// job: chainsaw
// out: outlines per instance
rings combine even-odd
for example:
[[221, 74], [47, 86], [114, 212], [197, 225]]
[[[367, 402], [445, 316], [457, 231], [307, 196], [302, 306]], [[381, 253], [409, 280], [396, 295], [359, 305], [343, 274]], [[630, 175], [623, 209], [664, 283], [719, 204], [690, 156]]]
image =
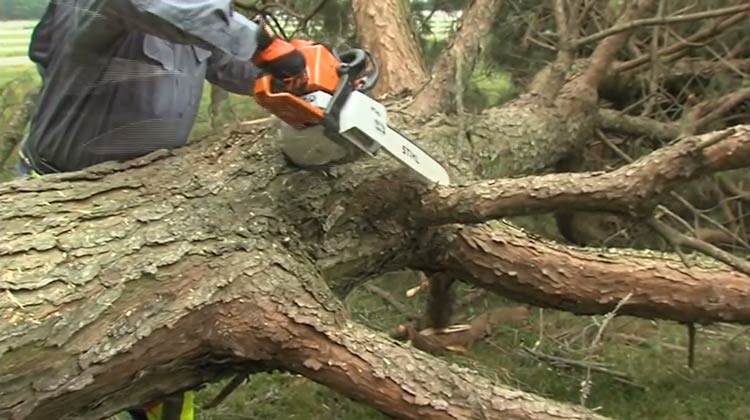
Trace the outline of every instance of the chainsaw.
[[[268, 75], [262, 75], [255, 80], [254, 97], [261, 106], [298, 132], [321, 127], [325, 137], [336, 144], [346, 147], [352, 146], [373, 158], [381, 149], [414, 171], [428, 182], [446, 185], [450, 183], [448, 172], [437, 161], [394, 128], [389, 125], [385, 106], [367, 95], [377, 82], [379, 74], [378, 66], [366, 50], [354, 48], [339, 53], [325, 45], [306, 40], [293, 39], [289, 42], [303, 54], [306, 60], [306, 79], [301, 85], [297, 84], [293, 87]], [[366, 72], [369, 62], [371, 69]]]

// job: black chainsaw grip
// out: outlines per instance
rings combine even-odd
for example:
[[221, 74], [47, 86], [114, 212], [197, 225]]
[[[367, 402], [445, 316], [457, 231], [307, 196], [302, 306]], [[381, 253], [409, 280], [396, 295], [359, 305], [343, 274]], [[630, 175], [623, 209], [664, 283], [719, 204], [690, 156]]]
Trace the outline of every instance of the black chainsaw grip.
[[[360, 84], [356, 89], [360, 91], [367, 91], [373, 88], [379, 77], [379, 67], [368, 51], [361, 49], [351, 49], [336, 55], [341, 62], [338, 68], [338, 72], [340, 76], [349, 76], [349, 79], [355, 80]], [[368, 59], [372, 65], [372, 69], [367, 75], [361, 76], [366, 68]]]
[[341, 62], [337, 68], [339, 75], [347, 75], [351, 78], [354, 78], [365, 70], [368, 55], [363, 49], [351, 49], [339, 54], [339, 58]]
[[366, 54], [369, 60], [372, 65], [372, 69], [367, 75], [363, 77], [364, 81], [362, 83], [359, 87], [359, 90], [365, 92], [370, 90], [374, 87], [377, 82], [379, 78], [379, 67], [376, 61], [372, 59], [372, 57], [369, 51], [365, 51]]

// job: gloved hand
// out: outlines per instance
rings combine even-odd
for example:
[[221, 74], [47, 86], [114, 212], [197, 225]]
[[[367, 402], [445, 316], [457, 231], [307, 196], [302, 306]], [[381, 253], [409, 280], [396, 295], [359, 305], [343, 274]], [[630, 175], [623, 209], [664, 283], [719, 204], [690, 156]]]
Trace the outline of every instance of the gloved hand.
[[259, 31], [258, 42], [258, 48], [252, 59], [253, 63], [276, 79], [283, 80], [288, 87], [292, 87], [304, 82], [306, 79], [306, 64], [304, 56], [298, 49], [288, 42], [278, 37], [273, 33], [268, 25], [260, 22], [261, 28], [264, 30]]

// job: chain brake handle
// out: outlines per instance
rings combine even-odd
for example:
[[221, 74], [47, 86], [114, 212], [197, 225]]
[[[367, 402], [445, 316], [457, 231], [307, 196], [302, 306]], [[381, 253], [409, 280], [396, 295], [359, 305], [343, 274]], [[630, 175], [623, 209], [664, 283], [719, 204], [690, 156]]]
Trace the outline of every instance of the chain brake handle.
[[[355, 83], [357, 85], [355, 89], [361, 91], [370, 91], [375, 85], [379, 78], [379, 67], [369, 52], [363, 49], [355, 48], [339, 53], [334, 53], [340, 62], [337, 69], [338, 74], [348, 81]], [[368, 62], [372, 65], [370, 71], [365, 73]]]

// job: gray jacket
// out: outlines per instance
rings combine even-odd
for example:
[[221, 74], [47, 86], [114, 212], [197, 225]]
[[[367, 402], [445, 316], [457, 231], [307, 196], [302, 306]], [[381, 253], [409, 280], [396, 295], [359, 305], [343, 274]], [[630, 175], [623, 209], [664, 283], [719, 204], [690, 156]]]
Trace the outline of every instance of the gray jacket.
[[32, 34], [29, 56], [37, 65], [43, 81], [36, 110], [31, 121], [29, 134], [22, 146], [22, 152], [38, 173], [73, 171], [105, 161], [131, 159], [162, 148], [175, 148], [185, 144], [195, 120], [205, 80], [237, 94], [251, 94], [254, 81], [259, 71], [249, 60], [255, 50], [258, 26], [231, 9], [230, 0], [51, 0], [46, 12]]

